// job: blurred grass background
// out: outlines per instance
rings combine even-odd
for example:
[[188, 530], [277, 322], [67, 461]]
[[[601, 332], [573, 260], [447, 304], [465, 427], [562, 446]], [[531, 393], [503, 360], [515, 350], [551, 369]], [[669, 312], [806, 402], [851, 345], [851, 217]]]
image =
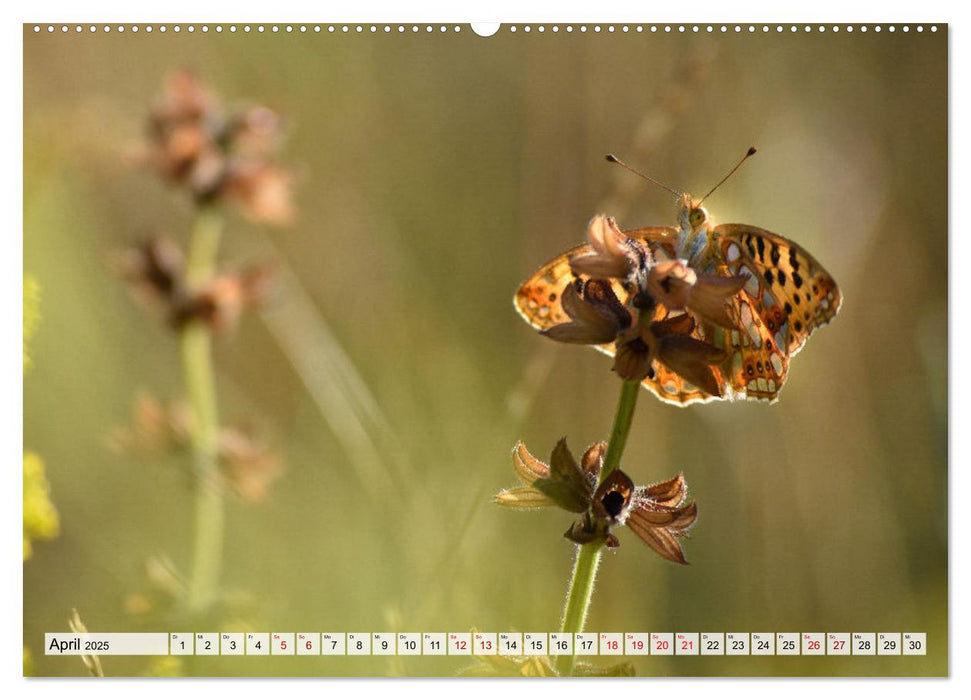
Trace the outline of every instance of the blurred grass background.
[[[640, 484], [684, 473], [701, 514], [686, 548], [691, 567], [667, 565], [622, 529], [622, 547], [603, 562], [588, 626], [593, 631], [927, 631], [926, 658], [634, 658], [641, 675], [938, 675], [947, 673], [947, 28], [931, 33], [681, 35], [508, 32], [477, 38], [465, 25], [461, 33], [234, 35], [24, 33], [24, 266], [42, 285], [42, 320], [25, 383], [24, 445], [44, 457], [63, 531], [58, 540], [38, 544], [24, 568], [24, 639], [40, 675], [83, 675], [79, 659], [43, 657], [43, 632], [63, 630], [74, 606], [90, 630], [216, 631], [234, 626], [264, 631], [555, 631], [574, 552], [562, 534], [572, 520], [563, 512], [511, 513], [491, 505], [492, 494], [516, 481], [508, 454], [518, 438], [542, 456], [565, 434], [576, 451], [608, 434], [619, 387], [606, 358], [585, 348], [556, 347], [516, 317], [510, 299], [518, 284], [543, 262], [582, 240], [588, 218], [604, 209], [626, 227], [675, 222], [672, 198], [602, 161], [609, 150], [673, 187], [702, 194], [754, 143], [761, 152], [707, 203], [717, 221], [750, 223], [795, 239], [823, 263], [844, 289], [844, 310], [795, 358], [779, 404], [708, 405], [681, 410], [642, 395], [623, 468]], [[230, 504], [223, 582], [246, 602], [233, 618], [183, 621], [160, 610], [138, 617], [123, 612], [125, 598], [144, 587], [144, 559], [163, 554], [184, 570], [190, 558], [192, 514], [186, 459], [121, 456], [105, 449], [104, 436], [126, 422], [137, 389], [171, 400], [182, 394], [177, 341], [159, 320], [135, 304], [108, 265], [111, 253], [151, 233], [186, 237], [192, 205], [129, 162], [165, 73], [184, 66], [195, 69], [230, 104], [255, 100], [282, 111], [291, 126], [282, 161], [300, 173], [298, 225], [286, 230], [263, 230], [231, 214], [222, 259], [239, 262], [273, 258], [306, 294], [286, 292], [259, 317], [249, 316], [215, 351], [222, 418], [256, 424], [287, 458], [288, 470], [263, 504]], [[197, 658], [173, 670], [200, 675], [440, 675], [468, 665], [461, 658]], [[360, 435], [338, 426], [343, 395], [371, 403]], [[107, 675], [161, 672], [143, 658], [106, 657]], [[362, 381], [349, 389], [317, 365]]]

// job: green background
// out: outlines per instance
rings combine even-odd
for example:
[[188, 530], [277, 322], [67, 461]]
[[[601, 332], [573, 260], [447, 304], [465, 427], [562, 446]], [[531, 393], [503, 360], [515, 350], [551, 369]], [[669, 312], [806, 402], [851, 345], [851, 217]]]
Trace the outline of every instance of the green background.
[[[92, 631], [431, 631], [556, 631], [572, 561], [568, 513], [506, 511], [492, 504], [492, 494], [515, 483], [509, 452], [518, 439], [543, 458], [563, 434], [576, 451], [608, 434], [619, 386], [608, 359], [586, 348], [558, 346], [534, 333], [511, 308], [515, 287], [543, 262], [581, 241], [590, 216], [604, 210], [625, 227], [674, 224], [672, 197], [602, 160], [611, 151], [673, 187], [703, 194], [754, 143], [760, 152], [706, 203], [718, 222], [746, 222], [793, 238], [826, 266], [844, 290], [843, 310], [794, 360], [779, 403], [671, 407], [643, 392], [622, 467], [640, 484], [684, 474], [701, 513], [685, 549], [691, 566], [671, 566], [621, 528], [622, 547], [603, 560], [588, 624], [591, 631], [925, 631], [930, 652], [922, 658], [633, 657], [638, 675], [939, 675], [947, 673], [947, 31], [736, 33], [564, 31], [475, 36], [469, 29], [408, 32], [290, 33], [24, 33], [24, 268], [41, 283], [43, 316], [24, 387], [24, 445], [45, 460], [63, 531], [24, 564], [24, 639], [40, 675], [83, 675], [80, 659], [43, 656], [43, 632], [64, 630], [73, 607]], [[190, 66], [230, 105], [258, 101], [284, 113], [290, 132], [280, 159], [298, 174], [298, 222], [287, 230], [254, 226], [231, 211], [221, 257], [234, 263], [274, 259], [289, 282], [260, 316], [248, 316], [215, 350], [223, 419], [255, 425], [289, 465], [263, 504], [230, 503], [223, 579], [235, 602], [203, 620], [188, 620], [162, 605], [141, 616], [124, 613], [125, 599], [146, 588], [143, 561], [164, 554], [186, 574], [192, 544], [192, 490], [185, 456], [118, 455], [105, 448], [105, 435], [128, 420], [136, 391], [176, 400], [182, 393], [177, 341], [156, 315], [135, 304], [110, 267], [111, 254], [151, 233], [185, 239], [193, 216], [189, 199], [131, 163], [166, 72]], [[469, 664], [468, 658], [196, 658], [169, 670], [198, 675], [450, 675]], [[161, 672], [149, 658], [103, 657], [107, 675]]]

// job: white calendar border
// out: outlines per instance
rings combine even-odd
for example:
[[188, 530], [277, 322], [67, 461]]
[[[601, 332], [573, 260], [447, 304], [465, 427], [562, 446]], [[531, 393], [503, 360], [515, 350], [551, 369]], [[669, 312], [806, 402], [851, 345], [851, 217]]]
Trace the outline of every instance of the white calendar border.
[[[955, 20], [949, 2], [926, 0], [919, 3], [891, 0], [881, 3], [879, 20], [851, 3], [822, 0], [809, 4], [751, 3], [747, 6], [704, 0], [685, 5], [600, 2], [569, 2], [543, 9], [511, 0], [499, 0], [473, 7], [437, 1], [403, 11], [399, 3], [358, 0], [352, 4], [327, 8], [327, 20], [378, 21], [392, 17], [410, 21], [458, 21], [503, 19], [507, 21], [608, 21], [614, 13], [623, 21], [683, 21], [691, 19], [729, 21], [761, 20], [830, 22]], [[4, 93], [22, 100], [22, 47], [19, 24], [26, 21], [91, 20], [109, 19], [132, 22], [237, 20], [249, 11], [234, 6], [232, 15], [200, 3], [172, 0], [162, 7], [96, 0], [79, 4], [64, 1], [35, 3], [4, 10], [7, 40], [4, 44]], [[11, 205], [7, 223], [13, 234], [2, 238], [0, 257], [9, 268], [0, 277], [6, 299], [19, 299], [22, 258], [22, 156], [16, 148], [5, 161], [3, 189]], [[68, 692], [79, 697], [129, 698], [134, 683], [142, 700], [167, 699], [172, 692], [168, 684], [120, 679], [110, 684], [60, 680], [56, 683], [30, 682], [31, 698], [61, 698]], [[20, 350], [11, 341], [3, 344], [3, 394], [13, 405], [13, 419], [0, 423], [7, 464], [16, 464], [22, 450], [22, 417], [16, 407], [22, 405], [22, 379], [18, 367]], [[968, 27], [962, 16], [951, 41], [951, 125], [971, 120]], [[954, 468], [950, 472], [949, 517], [952, 521], [949, 544], [969, 539], [968, 510], [952, 507], [969, 494], [967, 473]], [[951, 349], [966, 347], [971, 336], [971, 294], [967, 288], [958, 289], [953, 273], [948, 277], [956, 293], [949, 307], [954, 319], [949, 340]], [[950, 593], [949, 659], [968, 658], [971, 628], [965, 602]], [[447, 681], [409, 683], [417, 697], [443, 697], [461, 687], [463, 695], [474, 700], [494, 696], [495, 687], [485, 682]], [[950, 194], [970, 191], [968, 137], [952, 130]], [[24, 695], [26, 682], [21, 676], [21, 640], [9, 633], [0, 642], [5, 670], [0, 685]], [[757, 682], [762, 692], [782, 687], [787, 698], [815, 698], [823, 689], [813, 684], [774, 679], [732, 683], [737, 690]], [[968, 556], [966, 547], [960, 553], [956, 548], [949, 567], [949, 592], [968, 588]], [[561, 698], [585, 697], [615, 687], [591, 678], [582, 684], [559, 684], [556, 691]], [[280, 0], [272, 4], [277, 17], [298, 18], [320, 15], [320, 5]], [[381, 692], [387, 689], [387, 679], [377, 680], [329, 681], [329, 691], [360, 693], [365, 689]], [[933, 683], [934, 696], [956, 696], [956, 688], [967, 686], [968, 671], [956, 666], [951, 669], [960, 683]], [[3, 587], [17, 608], [22, 632], [23, 579], [20, 575], [4, 581]], [[960, 370], [949, 375], [950, 395], [971, 395], [971, 375]], [[22, 102], [5, 112], [5, 134], [22, 134]], [[951, 254], [958, 259], [971, 260], [971, 240], [966, 236], [950, 236]], [[16, 536], [19, 526], [5, 528], [5, 561], [12, 562], [22, 547]], [[214, 683], [243, 683], [244, 679], [186, 680], [178, 687], [211, 691]], [[4, 328], [17, 327], [21, 310], [16, 304], [4, 304], [0, 323]], [[953, 402], [950, 417], [958, 435], [969, 418], [963, 402]], [[950, 462], [968, 464], [968, 447], [960, 441], [950, 441]], [[19, 498], [17, 469], [4, 470], [6, 498]], [[712, 691], [711, 680], [652, 679], [652, 683], [688, 683], [693, 689]], [[858, 692], [863, 681], [856, 679], [827, 682], [825, 693], [837, 688]], [[320, 691], [313, 680], [287, 679], [287, 690]], [[907, 682], [909, 692], [920, 692], [926, 680]], [[21, 510], [19, 503], [4, 509], [11, 519]], [[865, 681], [890, 689], [895, 681]]]

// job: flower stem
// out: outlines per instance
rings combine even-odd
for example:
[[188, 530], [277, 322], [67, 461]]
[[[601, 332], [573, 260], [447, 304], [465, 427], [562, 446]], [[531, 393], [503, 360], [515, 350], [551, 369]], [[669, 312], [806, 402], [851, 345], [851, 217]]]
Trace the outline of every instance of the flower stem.
[[611, 472], [618, 467], [629, 435], [640, 387], [640, 381], [625, 381], [622, 386], [616, 414], [599, 480], [601, 484]]
[[[222, 556], [224, 521], [223, 486], [218, 463], [218, 440], [219, 424], [212, 355], [212, 336], [210, 328], [202, 321], [193, 319], [182, 328], [180, 340], [185, 385], [190, 411], [190, 440], [195, 478], [195, 528], [192, 570], [186, 605], [190, 612], [198, 613], [210, 605], [218, 589]], [[201, 207], [198, 212], [192, 231], [186, 270], [186, 282], [191, 290], [208, 281], [213, 274], [223, 220], [213, 207]]]
[[[561, 632], [574, 634], [583, 631], [593, 591], [603, 546], [603, 541], [596, 541], [578, 547], [578, 549], [563, 615]], [[638, 395], [640, 383], [636, 381], [624, 381], [600, 477], [600, 483], [618, 466], [629, 434]], [[572, 674], [574, 663], [574, 654], [556, 657], [556, 669], [563, 677]]]

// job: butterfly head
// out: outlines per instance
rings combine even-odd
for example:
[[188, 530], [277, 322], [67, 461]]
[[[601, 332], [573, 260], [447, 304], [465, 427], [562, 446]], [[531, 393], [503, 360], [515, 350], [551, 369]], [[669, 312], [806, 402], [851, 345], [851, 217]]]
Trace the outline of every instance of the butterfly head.
[[710, 219], [709, 215], [706, 209], [700, 205], [696, 206], [693, 205], [689, 210], [688, 216], [688, 220], [691, 227], [696, 230], [700, 228], [704, 228]]
[[699, 200], [696, 200], [686, 193], [681, 196], [679, 204], [679, 223], [683, 231], [690, 236], [695, 235], [701, 231], [707, 229], [710, 221], [710, 217], [707, 211], [701, 204]]
[[686, 193], [679, 198], [678, 219], [679, 229], [677, 251], [677, 257], [688, 260], [694, 264], [707, 246], [710, 238], [708, 234], [712, 226], [712, 221], [710, 216], [699, 200], [693, 198]]

